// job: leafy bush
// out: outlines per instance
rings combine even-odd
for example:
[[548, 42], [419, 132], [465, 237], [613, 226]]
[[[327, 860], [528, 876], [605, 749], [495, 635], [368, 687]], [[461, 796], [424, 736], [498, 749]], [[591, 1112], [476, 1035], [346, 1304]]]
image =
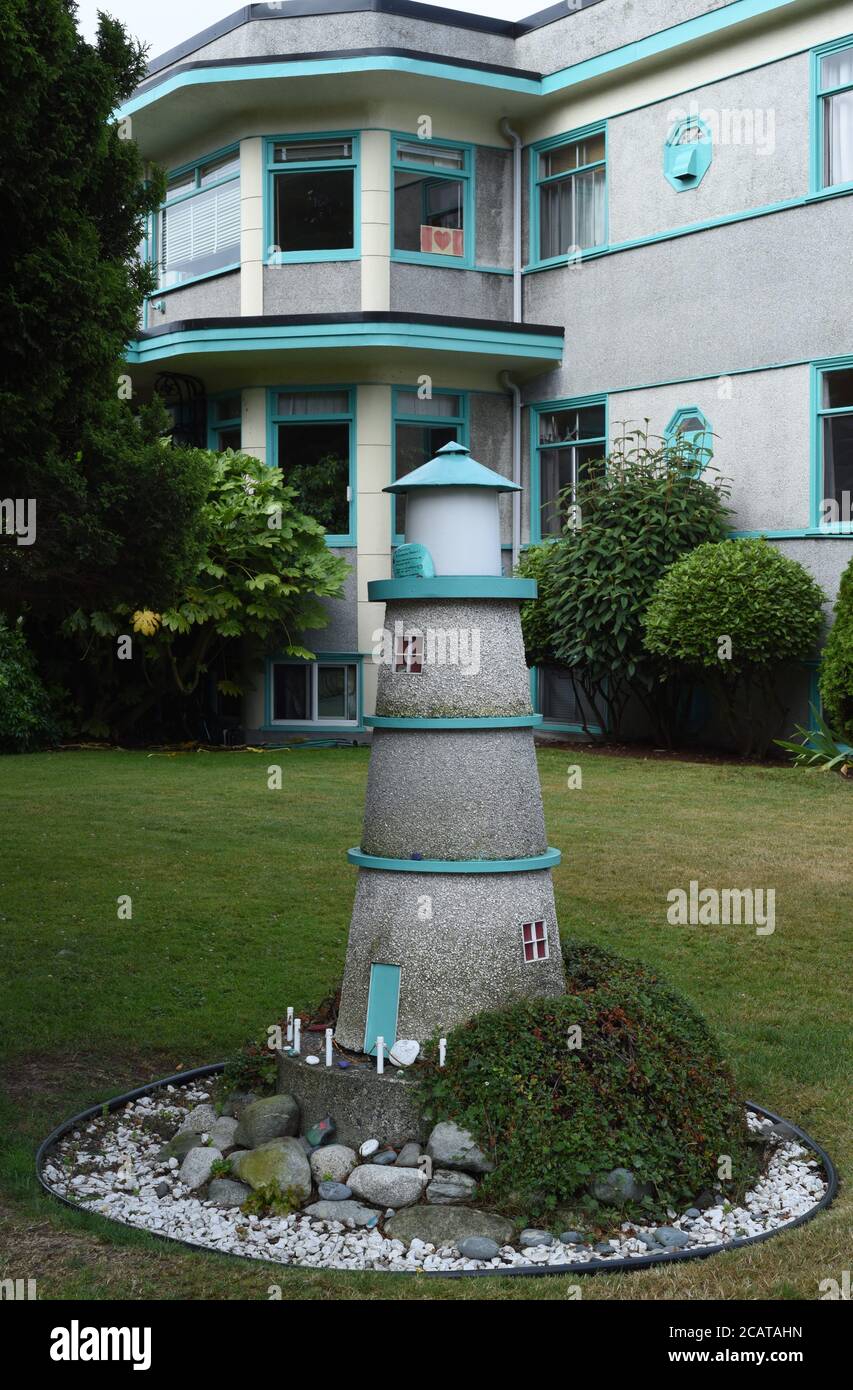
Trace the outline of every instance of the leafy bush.
[[246, 1092], [253, 1092], [259, 1095], [273, 1094], [277, 1080], [277, 1055], [263, 1042], [253, 1042], [249, 1041], [227, 1060], [223, 1072], [223, 1086], [226, 1095], [233, 1091]]
[[835, 608], [835, 622], [829, 633], [822, 657], [819, 681], [819, 688], [829, 723], [841, 739], [853, 742], [853, 560], [851, 560], [842, 576]]
[[703, 542], [722, 539], [727, 533], [725, 500], [729, 490], [720, 478], [712, 483], [696, 475], [703, 462], [681, 437], [672, 442], [658, 440], [642, 431], [631, 431], [618, 440], [601, 468], [589, 471], [577, 490], [578, 508], [562, 537], [548, 546], [543, 587], [554, 659], [575, 671], [576, 679], [601, 727], [618, 734], [630, 698], [638, 699], [665, 739], [674, 721], [675, 690], [662, 686], [660, 664], [643, 643], [642, 619], [659, 577], [673, 561]]
[[824, 593], [806, 569], [760, 537], [704, 544], [669, 568], [658, 584], [644, 619], [647, 650], [674, 666], [705, 674], [722, 693], [732, 739], [744, 754], [764, 751], [770, 737], [766, 730], [768, 711], [775, 707], [781, 720], [786, 712], [777, 694], [779, 667], [808, 658], [818, 642], [823, 623]]
[[811, 706], [814, 729], [807, 729], [799, 725], [795, 726], [796, 739], [788, 740], [776, 739], [777, 744], [791, 754], [794, 765], [803, 768], [817, 769], [823, 772], [838, 771], [845, 777], [853, 776], [853, 752], [848, 745], [839, 745], [829, 727], [815, 708]]
[[26, 752], [45, 745], [55, 739], [57, 732], [51, 711], [49, 698], [40, 678], [19, 625], [11, 626], [0, 616], [0, 752]]
[[241, 1206], [240, 1210], [247, 1215], [256, 1215], [260, 1217], [277, 1216], [287, 1216], [299, 1210], [304, 1202], [301, 1194], [294, 1188], [281, 1189], [278, 1181], [274, 1180], [268, 1184], [255, 1189]]
[[[732, 1157], [732, 1191], [753, 1175], [754, 1167], [743, 1111], [731, 1075], [708, 1028], [693, 1007], [659, 980], [652, 970], [589, 945], [574, 943], [564, 948], [568, 993], [558, 998], [523, 1000], [504, 1010], [479, 1014], [449, 1036], [445, 1068], [430, 1068], [421, 1084], [428, 1113], [435, 1119], [450, 1118], [473, 1133], [497, 1167], [482, 1183], [482, 1196], [494, 1203], [533, 1212], [583, 1200], [591, 1184], [614, 1167], [626, 1167], [653, 1189], [643, 1206], [662, 1215], [667, 1206], [681, 1207], [716, 1181], [720, 1155]], [[568, 1044], [569, 1030], [578, 1024], [582, 1031], [582, 1046], [573, 1050]], [[432, 1061], [436, 1051], [431, 1044], [426, 1055]]]
[[524, 602], [521, 607], [521, 620], [527, 664], [531, 666], [550, 663], [555, 660], [549, 608], [551, 598], [550, 583], [552, 575], [553, 543], [546, 542], [526, 549], [520, 556], [516, 571], [517, 576], [536, 580], [538, 587], [538, 595], [536, 599]]

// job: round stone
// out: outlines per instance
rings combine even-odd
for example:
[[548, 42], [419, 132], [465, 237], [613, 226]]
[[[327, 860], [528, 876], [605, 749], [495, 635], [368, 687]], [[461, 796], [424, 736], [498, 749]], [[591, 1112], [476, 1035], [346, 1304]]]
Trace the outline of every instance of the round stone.
[[519, 1239], [519, 1243], [522, 1248], [531, 1248], [543, 1246], [550, 1246], [555, 1244], [555, 1237], [550, 1233], [546, 1231], [534, 1228], [527, 1228], [521, 1232]]
[[334, 1202], [347, 1200], [352, 1197], [352, 1190], [347, 1184], [331, 1181], [319, 1182], [318, 1188], [318, 1192], [320, 1199]]
[[363, 1142], [359, 1148], [359, 1155], [363, 1158], [369, 1158], [379, 1150], [380, 1145], [378, 1140], [372, 1138]]
[[420, 1045], [416, 1040], [398, 1039], [394, 1044], [390, 1054], [390, 1061], [393, 1066], [406, 1067], [410, 1066], [416, 1061], [420, 1051]]
[[457, 1247], [459, 1254], [465, 1258], [484, 1261], [490, 1261], [498, 1256], [500, 1252], [500, 1246], [494, 1241], [485, 1237], [470, 1236], [460, 1241]]
[[305, 1056], [305, 1061], [306, 1065], [313, 1066], [319, 1065], [320, 1060], [317, 1056], [311, 1055]]

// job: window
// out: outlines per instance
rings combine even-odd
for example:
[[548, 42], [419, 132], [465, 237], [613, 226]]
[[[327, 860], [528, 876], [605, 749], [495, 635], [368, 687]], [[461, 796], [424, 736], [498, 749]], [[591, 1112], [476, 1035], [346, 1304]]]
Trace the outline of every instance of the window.
[[358, 724], [358, 663], [341, 660], [322, 660], [313, 663], [277, 662], [272, 663], [272, 691], [271, 722], [275, 724], [309, 723], [314, 724]]
[[711, 164], [713, 151], [711, 128], [697, 116], [691, 116], [675, 124], [664, 146], [664, 174], [671, 186], [679, 192], [698, 187]]
[[424, 656], [424, 643], [423, 634], [416, 631], [395, 635], [394, 673], [404, 672], [408, 674], [421, 674], [423, 670]]
[[395, 138], [393, 168], [394, 190], [394, 252], [404, 258], [428, 259], [430, 263], [472, 264], [474, 250], [473, 195], [470, 152], [467, 147], [444, 146], [425, 141]]
[[225, 269], [240, 266], [240, 172], [239, 151], [233, 151], [175, 174], [168, 181], [165, 202], [157, 217], [157, 256], [160, 289], [167, 289]]
[[[394, 396], [394, 447], [393, 476], [396, 481], [433, 458], [440, 448], [452, 441], [467, 443], [466, 407], [467, 399], [463, 394], [437, 390], [433, 390], [431, 398], [422, 400], [416, 390], [398, 389]], [[392, 501], [394, 508], [394, 544], [402, 544], [405, 537], [405, 496], [394, 494]]]
[[681, 443], [687, 451], [695, 454], [697, 463], [697, 473], [701, 473], [710, 461], [713, 454], [713, 432], [706, 416], [697, 406], [679, 408], [670, 419], [665, 432], [665, 439], [671, 444]]
[[548, 959], [548, 949], [547, 928], [545, 922], [540, 920], [522, 924], [522, 937], [524, 958], [525, 962], [531, 962]]
[[850, 532], [853, 513], [853, 363], [833, 370], [822, 371], [819, 375], [818, 414], [818, 444], [820, 473], [819, 490], [819, 525]]
[[209, 418], [208, 447], [218, 452], [223, 452], [229, 449], [239, 452], [241, 448], [241, 414], [242, 410], [241, 395], [236, 393], [227, 396], [215, 397], [209, 401]]
[[820, 51], [816, 54], [819, 152], [820, 161], [818, 187], [831, 188], [853, 182], [853, 39], [848, 38], [839, 44], [829, 46], [831, 51]]
[[[567, 403], [552, 407], [537, 407], [534, 411], [534, 471], [533, 486], [534, 498], [538, 494], [539, 509], [532, 517], [532, 540], [560, 535], [568, 519], [568, 509], [575, 501], [578, 487], [598, 466], [603, 467], [603, 459], [606, 449], [606, 407], [603, 399], [577, 405]], [[540, 529], [536, 535], [537, 521]]]
[[587, 133], [581, 138], [569, 137], [531, 149], [533, 187], [531, 202], [538, 233], [534, 232], [535, 255], [540, 262], [576, 255], [579, 251], [601, 246], [605, 243], [606, 130], [601, 127]]
[[357, 136], [341, 136], [285, 139], [268, 142], [269, 215], [268, 228], [269, 260], [274, 263], [319, 259], [353, 259], [357, 254], [356, 230], [358, 223]]
[[352, 393], [347, 389], [320, 389], [302, 392], [276, 391], [272, 393], [272, 422], [276, 466], [282, 469], [285, 483], [296, 489], [301, 509], [325, 527], [329, 541], [335, 544], [353, 544], [353, 534], [351, 465], [354, 454], [352, 437], [354, 419]]

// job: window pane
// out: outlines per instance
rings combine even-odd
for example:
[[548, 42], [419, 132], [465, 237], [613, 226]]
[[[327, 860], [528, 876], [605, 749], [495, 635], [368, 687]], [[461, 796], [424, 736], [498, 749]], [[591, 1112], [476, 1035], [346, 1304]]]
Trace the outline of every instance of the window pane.
[[166, 200], [173, 198], [191, 191], [196, 188], [196, 175], [194, 170], [187, 173], [176, 176], [168, 181], [166, 191]]
[[574, 486], [576, 481], [574, 472], [576, 449], [570, 448], [542, 450], [540, 454], [541, 518], [541, 532], [543, 536], [559, 536], [562, 532], [562, 516], [558, 498], [563, 489]]
[[397, 158], [402, 162], [428, 165], [435, 168], [459, 169], [464, 168], [464, 150], [459, 150], [431, 147], [418, 142], [410, 144], [397, 144]]
[[200, 186], [204, 187], [216, 181], [239, 173], [240, 165], [239, 152], [235, 152], [202, 166], [200, 170]]
[[309, 416], [347, 414], [349, 410], [349, 394], [345, 391], [330, 392], [310, 392], [306, 393], [284, 392], [278, 394], [276, 406], [277, 416]]
[[572, 247], [585, 248], [600, 245], [604, 238], [604, 210], [605, 176], [603, 167], [569, 177], [558, 182], [540, 186], [540, 258], [545, 259], [566, 254]]
[[308, 694], [309, 667], [304, 666], [276, 664], [273, 669], [273, 719], [292, 721], [305, 720], [310, 717]]
[[825, 372], [823, 380], [824, 384], [823, 399], [824, 407], [829, 409], [849, 407], [853, 407], [853, 368], [844, 370]]
[[604, 405], [543, 413], [540, 417], [539, 435], [540, 443], [548, 444], [579, 439], [588, 439], [603, 438], [605, 430], [604, 419], [605, 414]]
[[275, 243], [284, 252], [352, 249], [354, 244], [353, 190], [354, 184], [353, 170], [316, 170], [275, 176]]
[[605, 160], [605, 138], [603, 132], [584, 140], [559, 146], [552, 150], [539, 154], [539, 178], [546, 178], [573, 171], [579, 167]]
[[218, 430], [216, 435], [217, 443], [217, 451], [223, 452], [229, 449], [239, 452], [241, 448], [241, 431], [239, 427]]
[[240, 261], [240, 181], [233, 181], [164, 209], [160, 217], [160, 231], [161, 287], [171, 286]]
[[[824, 418], [824, 500], [835, 499], [842, 517], [849, 516], [849, 500], [853, 493], [853, 414]], [[846, 507], [844, 493], [848, 494]]]
[[394, 243], [396, 249], [418, 253], [421, 249], [421, 226], [458, 230], [464, 228], [464, 193], [462, 180], [438, 179], [430, 175], [421, 175], [397, 170], [395, 174]]
[[237, 395], [217, 399], [214, 403], [215, 418], [220, 421], [239, 419], [241, 415], [241, 397]]
[[582, 722], [582, 713], [574, 691], [569, 668], [554, 666], [544, 666], [539, 668], [539, 700], [541, 712], [546, 719], [553, 722], [573, 724]]
[[[458, 425], [425, 426], [398, 422], [395, 429], [395, 478], [399, 479], [431, 459], [445, 444], [458, 439]], [[395, 493], [395, 535], [405, 535], [405, 497]]]
[[357, 718], [356, 683], [356, 669], [355, 665], [335, 666], [319, 664], [317, 668], [317, 714], [320, 719], [332, 719], [355, 722]]
[[838, 53], [825, 56], [821, 61], [821, 89], [825, 90], [853, 84], [853, 46]]
[[352, 140], [339, 140], [337, 141], [311, 142], [297, 142], [290, 144], [279, 144], [274, 147], [274, 163], [291, 163], [347, 159], [352, 158]]
[[853, 181], [853, 89], [824, 100], [826, 159], [826, 184], [832, 186]]
[[298, 505], [303, 511], [321, 524], [331, 535], [343, 535], [349, 532], [349, 504], [347, 496], [349, 481], [349, 425], [329, 422], [316, 424], [287, 424], [278, 426], [278, 465], [283, 471], [285, 484], [295, 488], [298, 494]]
[[397, 396], [397, 412], [402, 415], [420, 415], [430, 417], [459, 417], [461, 413], [461, 397], [457, 395], [437, 394], [428, 399], [421, 399], [416, 392], [399, 392]]

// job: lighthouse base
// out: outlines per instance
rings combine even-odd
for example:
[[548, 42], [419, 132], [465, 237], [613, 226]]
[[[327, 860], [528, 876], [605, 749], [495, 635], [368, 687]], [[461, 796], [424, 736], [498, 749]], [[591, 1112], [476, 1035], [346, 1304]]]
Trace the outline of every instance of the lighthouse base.
[[404, 872], [367, 869], [360, 871], [351, 926], [339, 1013], [335, 1036], [341, 1046], [358, 1051], [373, 1049], [377, 972], [397, 971], [398, 993], [387, 1002], [376, 1030], [390, 1047], [398, 1037], [423, 1042], [439, 1034], [445, 1034], [477, 1013], [502, 1007], [521, 998], [552, 997], [564, 994], [565, 981], [550, 870], [463, 874]]
[[[364, 1065], [353, 1064], [344, 1069], [339, 1068], [336, 1058], [331, 1069], [324, 1066], [322, 1038], [308, 1034], [303, 1037], [303, 1052], [295, 1058], [279, 1051], [277, 1092], [295, 1096], [301, 1108], [301, 1132], [305, 1133], [330, 1114], [335, 1120], [337, 1141], [355, 1148], [372, 1136], [397, 1148], [410, 1140], [424, 1143], [432, 1126], [423, 1120], [415, 1096], [415, 1075], [389, 1068], [378, 1076], [374, 1063], [365, 1058]], [[313, 1054], [321, 1058], [320, 1064], [311, 1066], [305, 1059]]]

